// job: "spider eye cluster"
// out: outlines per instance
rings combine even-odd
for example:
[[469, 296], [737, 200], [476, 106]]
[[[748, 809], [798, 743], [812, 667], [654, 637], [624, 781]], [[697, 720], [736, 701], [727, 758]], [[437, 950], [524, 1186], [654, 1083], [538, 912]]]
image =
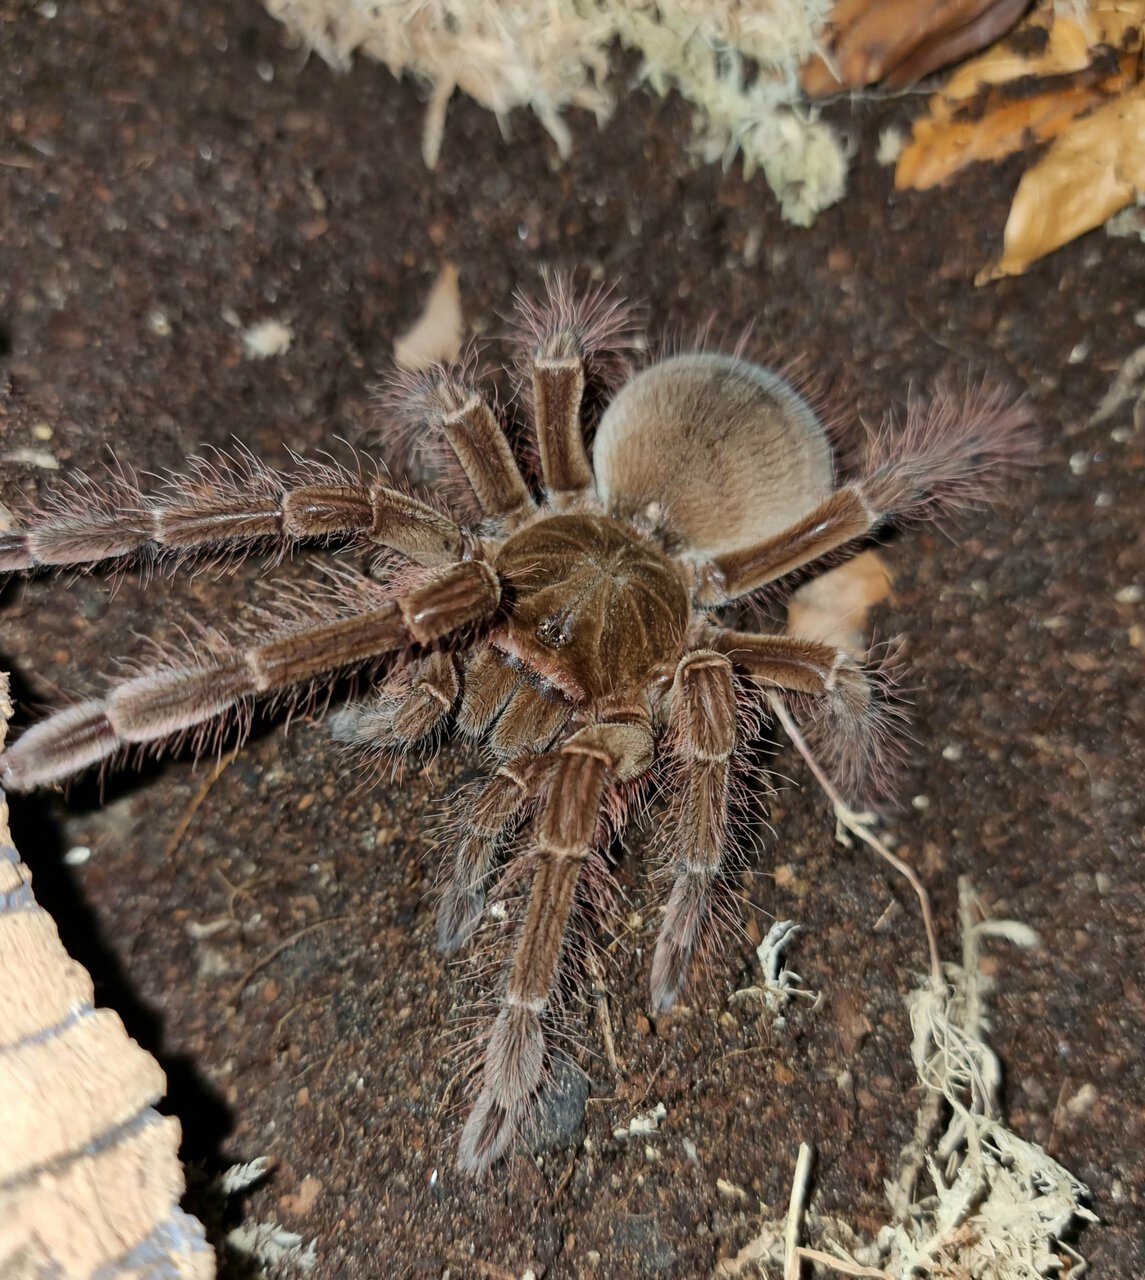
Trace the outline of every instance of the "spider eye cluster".
[[558, 651], [571, 643], [573, 630], [573, 618], [569, 611], [550, 614], [537, 625], [535, 634], [539, 642], [547, 648]]

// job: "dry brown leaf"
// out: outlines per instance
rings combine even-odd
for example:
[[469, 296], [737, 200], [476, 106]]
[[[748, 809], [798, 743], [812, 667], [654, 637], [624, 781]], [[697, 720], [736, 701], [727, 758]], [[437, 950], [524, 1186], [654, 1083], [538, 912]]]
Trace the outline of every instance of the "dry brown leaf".
[[[915, 51], [971, 27], [993, 9], [1013, 9], [1011, 0], [892, 0], [839, 0], [827, 21], [827, 54], [810, 59], [800, 74], [804, 90], [812, 96], [822, 96], [875, 83], [913, 56]], [[1014, 13], [1007, 26], [1018, 16]]]
[[899, 155], [895, 173], [895, 189], [927, 190], [945, 181], [970, 163], [1002, 159], [1030, 143], [1049, 141], [1063, 133], [1080, 113], [1109, 99], [1105, 84], [1096, 88], [1076, 87], [1059, 92], [1003, 103], [981, 118], [970, 120], [947, 120], [925, 119], [916, 122], [911, 140]]
[[419, 317], [412, 327], [394, 341], [394, 359], [399, 368], [417, 372], [437, 362], [448, 363], [456, 359], [461, 349], [463, 332], [458, 269], [447, 262], [441, 270]]
[[787, 634], [842, 648], [858, 658], [865, 657], [867, 620], [870, 609], [891, 596], [892, 578], [885, 564], [875, 551], [866, 551], [840, 566], [807, 582], [794, 593], [788, 605]]
[[1103, 223], [1145, 190], [1145, 83], [1080, 120], [1054, 142], [1043, 159], [1023, 176], [1011, 207], [1004, 234], [1004, 251], [999, 261], [979, 274], [977, 285], [1003, 276], [1023, 273], [1031, 263]]
[[[930, 101], [928, 116], [916, 122], [910, 143], [903, 149], [896, 166], [895, 189], [927, 189], [945, 180], [971, 162], [1000, 159], [1031, 143], [1049, 140], [1062, 134], [1076, 117], [1136, 82], [1142, 45], [1141, 25], [1145, 20], [1145, 0], [1098, 0], [1096, 7], [1077, 18], [1056, 17], [1050, 4], [1036, 10], [1011, 38], [966, 63]], [[1026, 88], [1040, 80], [1048, 81], [1042, 94], [1030, 94]], [[1110, 63], [1109, 49], [1119, 50], [1116, 62]]]

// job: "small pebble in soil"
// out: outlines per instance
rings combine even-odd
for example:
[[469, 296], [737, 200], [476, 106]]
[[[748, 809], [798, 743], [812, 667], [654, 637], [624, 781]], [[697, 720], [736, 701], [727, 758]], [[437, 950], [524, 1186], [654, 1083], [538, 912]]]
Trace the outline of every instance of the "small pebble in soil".
[[550, 1077], [539, 1098], [535, 1121], [528, 1143], [529, 1150], [534, 1153], [564, 1148], [576, 1142], [583, 1128], [587, 1101], [591, 1091], [591, 1080], [578, 1066], [566, 1058], [556, 1057], [552, 1064]]

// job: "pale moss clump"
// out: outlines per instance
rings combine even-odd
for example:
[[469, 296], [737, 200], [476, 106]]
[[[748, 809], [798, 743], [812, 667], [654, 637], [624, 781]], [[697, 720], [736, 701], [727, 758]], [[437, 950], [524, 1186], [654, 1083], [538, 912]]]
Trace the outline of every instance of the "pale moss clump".
[[610, 80], [611, 50], [617, 43], [642, 55], [640, 78], [661, 95], [674, 89], [695, 106], [697, 135], [704, 157], [729, 163], [741, 153], [747, 174], [761, 169], [779, 198], [785, 218], [803, 226], [844, 194], [848, 159], [840, 137], [799, 96], [798, 69], [818, 46], [818, 36], [830, 7], [829, 0], [732, 0], [719, 6], [704, 0], [536, 0], [525, 4], [504, 0], [266, 0], [268, 10], [333, 67], [345, 68], [356, 51], [384, 63], [395, 76], [408, 72], [431, 85], [423, 142], [425, 162], [432, 168], [439, 157], [448, 102], [458, 88], [495, 113], [504, 125], [511, 110], [527, 106], [537, 114], [564, 157], [571, 151], [571, 134], [562, 114], [569, 107], [591, 111], [601, 124], [611, 116], [617, 100]]

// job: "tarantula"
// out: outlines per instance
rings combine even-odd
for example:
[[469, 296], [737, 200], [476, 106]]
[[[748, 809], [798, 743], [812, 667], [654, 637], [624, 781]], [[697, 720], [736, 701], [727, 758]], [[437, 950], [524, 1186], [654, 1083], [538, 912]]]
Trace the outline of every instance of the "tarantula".
[[452, 954], [471, 937], [502, 860], [531, 873], [531, 890], [481, 1064], [477, 1097], [460, 1138], [459, 1166], [478, 1172], [504, 1153], [533, 1110], [546, 1075], [546, 1029], [570, 955], [569, 926], [603, 876], [608, 843], [657, 775], [670, 792], [662, 837], [672, 884], [651, 967], [651, 1003], [664, 1011], [678, 1001], [712, 927], [714, 903], [736, 855], [728, 808], [768, 695], [780, 690], [812, 723], [821, 757], [851, 794], [862, 793], [891, 733], [877, 673], [825, 644], [735, 628], [735, 607], [795, 571], [851, 551], [888, 519], [934, 515], [981, 491], [983, 480], [1021, 450], [1028, 415], [995, 393], [913, 407], [902, 429], [875, 432], [852, 479], [837, 477], [831, 433], [805, 397], [780, 376], [737, 355], [677, 354], [632, 373], [633, 333], [629, 312], [601, 289], [579, 300], [558, 284], [540, 304], [522, 300], [521, 370], [539, 485], [529, 481], [492, 406], [474, 387], [469, 368], [438, 368], [400, 382], [391, 400], [419, 442], [438, 445], [447, 462], [445, 481], [470, 512], [325, 463], [280, 474], [243, 453], [198, 460], [151, 497], [124, 479], [104, 488], [83, 479], [0, 537], [0, 570], [21, 572], [106, 561], [289, 550], [300, 543], [355, 543], [389, 555], [382, 576], [339, 574], [334, 592], [301, 594], [237, 638], [200, 628], [183, 654], [168, 654], [98, 697], [47, 716], [0, 755], [0, 781], [14, 791], [43, 787], [135, 747], [215, 744], [221, 726], [244, 733], [257, 700], [297, 702], [349, 672], [388, 676], [335, 716], [336, 737], [379, 752], [404, 753], [449, 725], [488, 748], [490, 774], [451, 833], [438, 918], [440, 948]]

